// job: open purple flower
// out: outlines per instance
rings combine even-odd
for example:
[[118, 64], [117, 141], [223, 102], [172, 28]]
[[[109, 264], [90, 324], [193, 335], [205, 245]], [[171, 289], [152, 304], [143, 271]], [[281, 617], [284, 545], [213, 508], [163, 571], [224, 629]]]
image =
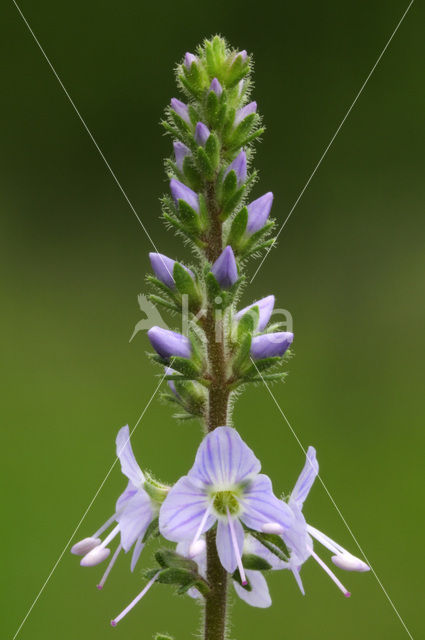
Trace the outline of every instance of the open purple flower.
[[264, 330], [268, 323], [273, 312], [275, 301], [275, 295], [271, 295], [261, 299], [258, 301], [253, 303], [242, 309], [235, 314], [234, 318], [238, 321], [251, 309], [255, 306], [259, 308], [259, 318], [257, 326], [255, 327], [255, 331], [260, 332]]
[[174, 356], [186, 358], [191, 358], [192, 350], [190, 340], [186, 337], [179, 333], [156, 326], [153, 326], [147, 333], [147, 334], [152, 346], [160, 356], [166, 359], [170, 358]]
[[199, 213], [199, 198], [197, 194], [191, 189], [181, 182], [173, 178], [170, 182], [170, 188], [171, 194], [177, 207], [179, 199], [185, 201], [193, 210]]
[[176, 165], [179, 171], [183, 171], [183, 164], [185, 156], [191, 155], [190, 149], [180, 141], [174, 141], [173, 145], [175, 157]]
[[[120, 541], [104, 574], [98, 585], [99, 590], [104, 584], [122, 549], [127, 552], [134, 546], [131, 562], [131, 571], [133, 571], [143, 548], [142, 540], [149, 525], [156, 516], [159, 509], [159, 504], [153, 501], [145, 490], [145, 477], [134, 456], [130, 442], [129, 428], [127, 424], [119, 430], [116, 440], [116, 452], [121, 464], [121, 470], [128, 479], [128, 485], [117, 501], [114, 515], [106, 521], [102, 527], [91, 536], [76, 543], [71, 550], [73, 554], [82, 556], [81, 566], [94, 566], [104, 561], [111, 554], [108, 546], [113, 539], [120, 534]], [[118, 523], [102, 541], [99, 536], [111, 526], [114, 522]]]
[[235, 116], [234, 125], [235, 127], [250, 114], [256, 113], [257, 107], [257, 103], [254, 101], [248, 104], [237, 111]]
[[269, 192], [249, 204], [247, 208], [248, 212], [248, 218], [246, 231], [249, 236], [263, 228], [270, 214], [273, 201], [273, 192]]
[[203, 146], [204, 146], [210, 135], [210, 132], [207, 126], [201, 122], [198, 122], [195, 128], [194, 138], [198, 145]]
[[252, 340], [250, 353], [253, 359], [256, 360], [270, 357], [283, 356], [292, 343], [294, 336], [292, 332], [274, 332], [256, 336]]
[[187, 124], [190, 124], [190, 119], [188, 105], [179, 100], [175, 98], [171, 98], [171, 107], [179, 117], [183, 119]]
[[224, 177], [226, 177], [229, 172], [233, 170], [236, 174], [238, 187], [242, 186], [246, 180], [247, 176], [247, 160], [245, 151], [242, 150], [238, 155], [232, 162], [228, 167], [225, 172]]
[[224, 426], [217, 428], [206, 436], [200, 445], [192, 469], [173, 486], [162, 505], [159, 520], [160, 531], [164, 537], [175, 542], [190, 541], [194, 549], [202, 534], [217, 523], [216, 545], [221, 564], [231, 574], [238, 568], [243, 582], [247, 582], [241, 558], [245, 534], [242, 523], [254, 530], [261, 531], [272, 523], [284, 530], [291, 528], [293, 517], [290, 508], [283, 502], [277, 499], [273, 493], [271, 481], [266, 475], [260, 474], [261, 464], [252, 451], [243, 441], [235, 429]]
[[[153, 271], [158, 279], [171, 289], [175, 289], [175, 283], [173, 275], [173, 271], [176, 261], [162, 254], [150, 252], [149, 256]], [[192, 271], [184, 265], [181, 265], [190, 276], [194, 279], [195, 277]]]
[[219, 284], [223, 289], [227, 289], [233, 286], [238, 278], [238, 272], [235, 258], [232, 247], [228, 244], [223, 251], [211, 267], [211, 271]]

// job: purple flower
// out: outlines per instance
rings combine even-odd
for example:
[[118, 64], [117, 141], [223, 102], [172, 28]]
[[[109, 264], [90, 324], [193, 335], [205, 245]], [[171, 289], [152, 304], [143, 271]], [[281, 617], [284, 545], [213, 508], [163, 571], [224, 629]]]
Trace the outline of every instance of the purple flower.
[[273, 312], [275, 301], [275, 295], [270, 295], [257, 301], [246, 307], [241, 310], [235, 314], [234, 318], [238, 321], [252, 308], [255, 306], [257, 306], [259, 310], [259, 319], [258, 324], [255, 328], [256, 331], [261, 332], [263, 331], [268, 323]]
[[187, 475], [181, 478], [171, 489], [161, 507], [159, 521], [160, 531], [165, 538], [177, 542], [191, 541], [191, 549], [196, 549], [201, 535], [208, 530], [217, 522], [216, 544], [221, 563], [226, 570], [232, 574], [238, 566], [243, 583], [247, 581], [241, 559], [244, 537], [242, 522], [249, 528], [260, 531], [272, 523], [284, 529], [290, 528], [293, 517], [289, 507], [274, 496], [270, 479], [265, 474], [260, 474], [261, 464], [252, 451], [243, 441], [235, 429], [223, 426], [217, 428], [206, 436], [200, 445], [193, 466]]
[[210, 132], [208, 128], [202, 122], [198, 122], [196, 126], [195, 131], [194, 138], [198, 145], [203, 146], [204, 146], [210, 135]]
[[179, 171], [183, 171], [183, 163], [185, 157], [191, 154], [191, 153], [188, 147], [179, 141], [174, 141], [173, 145], [174, 149], [175, 158], [177, 167]]
[[170, 182], [170, 188], [173, 199], [177, 207], [179, 200], [183, 200], [193, 209], [199, 214], [199, 198], [197, 194], [191, 189], [181, 182], [173, 178]]
[[[173, 271], [176, 261], [162, 254], [150, 252], [149, 256], [152, 268], [157, 278], [171, 289], [175, 289], [175, 283], [173, 275]], [[194, 279], [194, 274], [190, 269], [183, 265], [181, 265], [190, 276]]]
[[248, 220], [246, 230], [246, 232], [250, 235], [263, 228], [269, 216], [273, 200], [273, 192], [268, 192], [248, 205]]
[[190, 358], [192, 350], [189, 339], [181, 334], [155, 326], [147, 331], [147, 334], [152, 346], [160, 356], [167, 359], [173, 356], [186, 358]]
[[185, 67], [189, 70], [190, 70], [192, 63], [196, 62], [197, 61], [197, 57], [193, 54], [189, 52], [186, 52], [184, 61]]
[[171, 106], [172, 108], [175, 112], [181, 118], [188, 124], [190, 124], [190, 120], [188, 106], [184, 103], [176, 98], [172, 98], [171, 101]]
[[[77, 542], [71, 549], [72, 554], [83, 556], [81, 566], [94, 566], [100, 563], [110, 555], [109, 544], [117, 535], [121, 534], [121, 539], [103, 576], [98, 585], [100, 590], [103, 586], [122, 549], [127, 552], [134, 546], [131, 562], [131, 571], [133, 571], [144, 545], [142, 540], [149, 525], [159, 511], [159, 505], [152, 500], [144, 489], [145, 477], [135, 459], [130, 442], [129, 428], [127, 424], [119, 430], [116, 440], [116, 452], [121, 464], [121, 470], [128, 479], [128, 485], [117, 501], [114, 515], [110, 518], [90, 537]], [[114, 522], [118, 523], [102, 542], [99, 536], [111, 526]]]
[[229, 172], [233, 170], [236, 174], [238, 187], [239, 187], [246, 181], [247, 175], [247, 160], [245, 152], [242, 150], [238, 155], [228, 167], [225, 172], [224, 177], [226, 177]]
[[228, 245], [214, 263], [211, 268], [211, 271], [215, 277], [220, 286], [224, 289], [230, 288], [238, 279], [238, 274], [236, 262], [232, 248], [230, 245]]
[[239, 123], [249, 115], [256, 112], [257, 108], [257, 102], [253, 101], [237, 111], [236, 114], [234, 122], [234, 126], [236, 127]]
[[276, 332], [255, 336], [252, 340], [250, 353], [253, 359], [255, 360], [272, 357], [281, 356], [285, 353], [291, 344], [294, 337], [293, 333], [287, 332]]
[[211, 83], [210, 87], [210, 91], [214, 91], [218, 97], [220, 97], [222, 93], [223, 90], [221, 85], [217, 78], [214, 78]]

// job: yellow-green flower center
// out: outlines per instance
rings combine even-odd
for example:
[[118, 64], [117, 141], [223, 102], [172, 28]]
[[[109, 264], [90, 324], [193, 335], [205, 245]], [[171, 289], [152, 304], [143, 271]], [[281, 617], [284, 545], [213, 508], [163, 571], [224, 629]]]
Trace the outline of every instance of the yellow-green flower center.
[[228, 490], [224, 491], [219, 491], [214, 494], [213, 501], [213, 505], [216, 512], [221, 515], [227, 516], [227, 510], [232, 515], [236, 515], [240, 511], [240, 507], [238, 497], [238, 493], [235, 491]]

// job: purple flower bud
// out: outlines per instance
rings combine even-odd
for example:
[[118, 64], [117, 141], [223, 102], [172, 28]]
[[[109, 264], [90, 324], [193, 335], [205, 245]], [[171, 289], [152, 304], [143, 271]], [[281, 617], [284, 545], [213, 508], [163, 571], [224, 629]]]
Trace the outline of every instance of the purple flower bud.
[[234, 122], [234, 123], [235, 128], [239, 123], [249, 115], [253, 113], [256, 113], [257, 108], [257, 104], [255, 101], [248, 104], [242, 108], [237, 111], [236, 114]]
[[248, 205], [248, 218], [246, 230], [247, 234], [252, 234], [262, 228], [268, 219], [273, 201], [273, 192], [268, 192]]
[[175, 157], [177, 167], [181, 172], [183, 169], [183, 162], [185, 157], [191, 153], [188, 147], [182, 143], [178, 141], [174, 141], [173, 145]]
[[247, 175], [247, 160], [245, 152], [242, 150], [239, 154], [228, 167], [225, 172], [224, 177], [226, 177], [229, 172], [233, 170], [236, 174], [238, 187], [239, 187], [246, 181]]
[[242, 51], [236, 54], [233, 60], [232, 64], [233, 64], [240, 58], [243, 63], [245, 63], [247, 59], [247, 52], [246, 50], [242, 50]]
[[250, 352], [253, 359], [256, 360], [270, 357], [281, 356], [285, 353], [291, 344], [294, 337], [293, 333], [287, 332], [276, 332], [257, 336], [252, 339], [251, 348]]
[[244, 81], [243, 79], [239, 81], [238, 86], [238, 96], [240, 97], [242, 95], [244, 86]]
[[173, 178], [170, 182], [170, 188], [173, 199], [177, 206], [179, 200], [183, 200], [193, 209], [199, 214], [199, 199], [197, 194], [191, 189], [184, 184], [177, 180]]
[[208, 128], [202, 122], [198, 122], [196, 126], [195, 131], [194, 138], [198, 145], [203, 146], [204, 146], [210, 134], [210, 132]]
[[185, 121], [189, 124], [190, 124], [190, 119], [189, 114], [188, 107], [186, 104], [175, 98], [171, 98], [171, 106], [178, 116], [179, 116]]
[[244, 308], [235, 314], [234, 318], [238, 321], [242, 318], [242, 316], [255, 306], [257, 306], [259, 310], [259, 319], [257, 327], [255, 327], [256, 331], [260, 332], [264, 330], [269, 321], [273, 311], [275, 302], [275, 295], [271, 295], [259, 300]]
[[[168, 385], [170, 389], [177, 398], [181, 398], [177, 391], [175, 385], [174, 381], [170, 380], [167, 380]], [[165, 374], [168, 375], [172, 375], [176, 373], [172, 368], [166, 366], [165, 370]]]
[[169, 358], [174, 356], [186, 358], [191, 358], [191, 345], [188, 338], [178, 333], [155, 326], [147, 331], [147, 334], [152, 346], [162, 358]]
[[237, 281], [238, 277], [237, 266], [232, 248], [229, 244], [214, 263], [211, 269], [212, 272], [220, 286], [224, 289], [228, 289]]
[[211, 83], [210, 87], [210, 91], [214, 91], [218, 97], [220, 97], [222, 93], [223, 90], [221, 85], [217, 78], [214, 78]]
[[[153, 271], [158, 279], [171, 289], [175, 289], [175, 282], [173, 276], [173, 271], [176, 261], [162, 254], [151, 252], [149, 256]], [[194, 280], [194, 275], [192, 271], [183, 265], [181, 265], [190, 275]]]
[[189, 52], [186, 52], [185, 57], [184, 63], [186, 68], [189, 70], [190, 70], [192, 63], [197, 61], [197, 59], [195, 55]]

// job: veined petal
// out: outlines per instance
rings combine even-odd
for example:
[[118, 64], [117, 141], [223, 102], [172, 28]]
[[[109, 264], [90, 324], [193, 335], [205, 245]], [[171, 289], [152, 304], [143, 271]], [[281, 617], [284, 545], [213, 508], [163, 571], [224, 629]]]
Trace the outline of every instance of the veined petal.
[[290, 502], [295, 501], [300, 509], [302, 508], [304, 502], [307, 497], [310, 490], [319, 471], [319, 467], [316, 456], [316, 451], [311, 445], [307, 452], [305, 465], [295, 485], [290, 497]]
[[223, 426], [217, 428], [206, 436], [199, 446], [193, 467], [189, 472], [189, 477], [199, 480], [206, 485], [212, 486], [219, 489], [223, 489], [242, 482], [257, 474], [261, 468], [261, 464], [252, 451], [244, 442], [236, 430], [230, 427]]
[[251, 588], [250, 592], [243, 588], [240, 584], [233, 580], [233, 585], [238, 596], [248, 604], [255, 607], [264, 608], [270, 607], [272, 603], [266, 579], [260, 571], [255, 571], [247, 570], [246, 575], [249, 581]]
[[139, 489], [136, 495], [128, 501], [125, 507], [121, 512], [117, 514], [117, 520], [120, 526], [121, 538], [121, 543], [126, 553], [138, 538], [143, 536], [153, 517], [153, 511], [151, 501], [149, 496], [143, 489]]
[[119, 497], [116, 503], [116, 512], [117, 514], [122, 511], [125, 507], [127, 502], [133, 498], [137, 494], [138, 490], [134, 485], [131, 480], [129, 480], [126, 488], [122, 494]]
[[145, 479], [143, 474], [135, 458], [130, 441], [130, 434], [128, 424], [119, 430], [116, 440], [116, 452], [121, 464], [122, 473], [127, 476], [136, 487], [141, 486]]
[[[204, 515], [208, 507], [208, 497], [206, 492], [191, 481], [190, 476], [184, 476], [178, 480], [176, 484], [172, 487], [162, 505], [160, 510], [159, 521], [159, 526], [161, 534], [168, 539], [176, 542], [188, 540], [192, 543], [193, 538], [196, 533]], [[205, 524], [200, 533], [207, 531], [215, 522], [215, 516], [209, 515], [206, 520]]]
[[261, 531], [263, 524], [273, 522], [277, 523], [288, 529], [292, 526], [294, 519], [293, 513], [286, 503], [280, 500], [274, 495], [270, 478], [264, 474], [259, 474], [246, 488], [240, 501], [243, 511], [239, 518], [249, 527], [255, 530]]
[[[229, 573], [233, 573], [236, 569], [238, 565], [238, 559], [235, 552], [233, 544], [230, 526], [228, 522], [220, 520], [217, 525], [216, 542], [218, 554], [222, 565]], [[239, 550], [239, 555], [241, 558], [242, 554], [244, 541], [244, 530], [239, 520], [235, 518], [233, 521], [233, 525], [235, 533], [236, 543]]]

